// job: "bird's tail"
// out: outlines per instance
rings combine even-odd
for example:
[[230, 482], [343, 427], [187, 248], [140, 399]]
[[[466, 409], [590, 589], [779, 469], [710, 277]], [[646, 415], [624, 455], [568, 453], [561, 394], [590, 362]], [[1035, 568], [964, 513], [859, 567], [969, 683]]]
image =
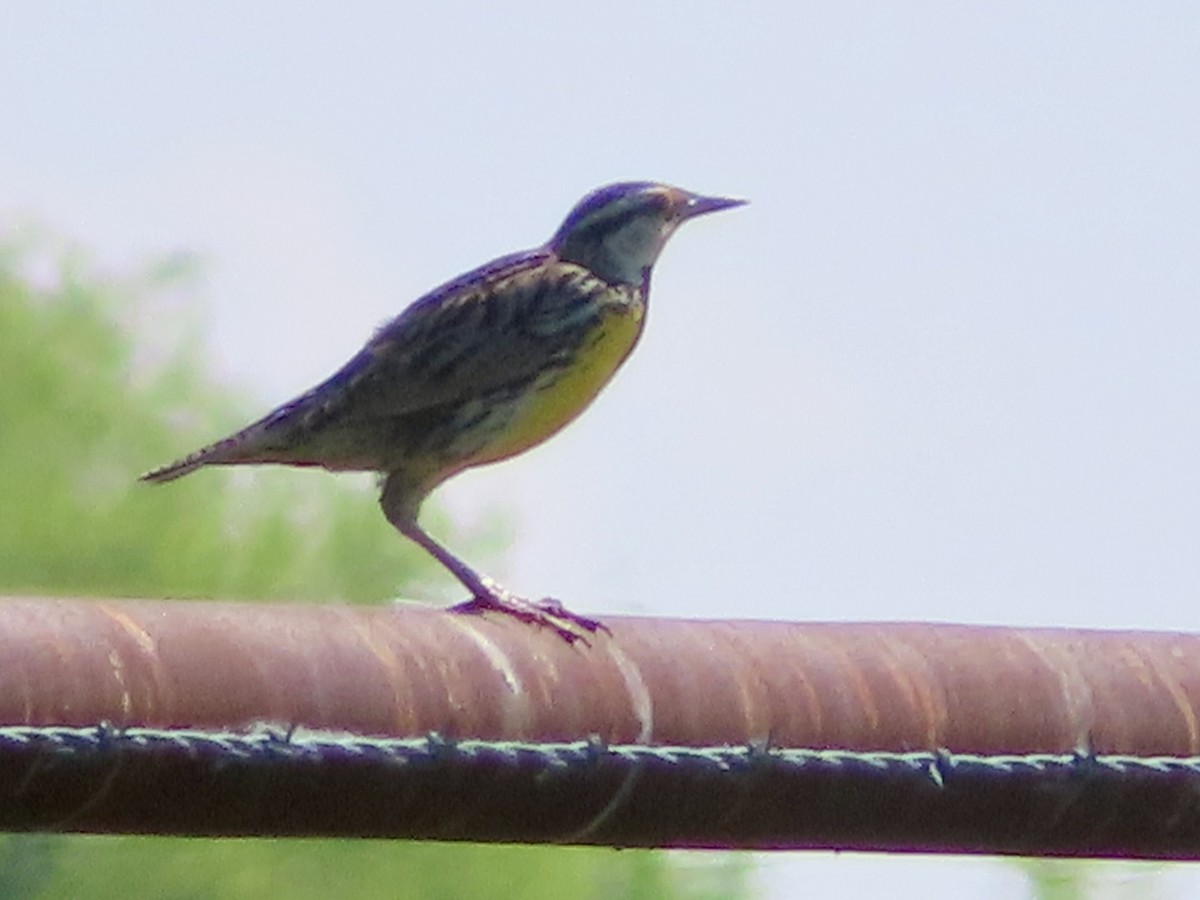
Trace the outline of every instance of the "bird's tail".
[[205, 466], [269, 463], [288, 463], [294, 465], [315, 465], [316, 461], [310, 462], [289, 451], [289, 441], [298, 419], [307, 408], [308, 394], [282, 406], [237, 432], [202, 448], [172, 463], [152, 470], [140, 476], [139, 481], [151, 483], [165, 483], [187, 475]]
[[187, 475], [206, 465], [217, 464], [229, 461], [229, 453], [237, 444], [235, 435], [202, 448], [177, 461], [147, 472], [139, 477], [140, 481], [151, 483], [165, 483]]

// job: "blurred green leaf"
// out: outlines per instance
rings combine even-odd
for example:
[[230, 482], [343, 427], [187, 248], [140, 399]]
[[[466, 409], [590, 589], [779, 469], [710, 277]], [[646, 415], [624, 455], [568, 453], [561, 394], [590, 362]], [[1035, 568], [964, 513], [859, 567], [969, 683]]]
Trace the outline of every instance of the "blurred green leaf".
[[207, 384], [194, 355], [196, 329], [175, 321], [166, 324], [181, 332], [178, 344], [159, 362], [142, 359], [123, 321], [158, 321], [186, 315], [166, 294], [191, 269], [179, 262], [153, 267], [148, 275], [119, 281], [89, 274], [84, 263], [72, 257], [40, 284], [21, 274], [22, 256], [10, 250], [0, 255], [0, 491], [5, 514], [0, 518], [0, 588], [10, 591], [382, 601], [437, 568], [423, 553], [399, 538], [378, 512], [374, 491], [366, 479], [296, 471], [204, 472], [166, 487], [137, 484], [136, 474], [153, 464], [169, 461], [247, 421], [238, 402]]

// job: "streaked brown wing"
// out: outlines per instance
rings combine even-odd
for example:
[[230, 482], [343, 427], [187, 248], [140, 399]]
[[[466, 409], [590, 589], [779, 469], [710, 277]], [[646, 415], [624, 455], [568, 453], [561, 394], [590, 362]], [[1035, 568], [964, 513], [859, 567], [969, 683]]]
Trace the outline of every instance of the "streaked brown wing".
[[298, 414], [317, 426], [316, 419], [356, 419], [397, 416], [464, 401], [524, 383], [556, 365], [565, 365], [601, 312], [607, 285], [576, 265], [559, 263], [548, 251], [535, 251], [499, 259], [426, 295], [380, 329], [362, 350], [331, 378], [278, 412], [286, 416]]

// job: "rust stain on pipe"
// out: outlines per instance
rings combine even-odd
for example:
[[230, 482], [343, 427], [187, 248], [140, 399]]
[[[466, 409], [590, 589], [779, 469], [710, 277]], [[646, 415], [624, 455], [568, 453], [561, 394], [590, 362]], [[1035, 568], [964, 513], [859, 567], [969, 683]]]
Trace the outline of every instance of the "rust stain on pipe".
[[371, 735], [418, 736], [435, 731], [457, 739], [569, 741], [594, 735], [606, 742], [706, 746], [728, 744], [900, 751], [947, 748], [959, 753], [1093, 753], [1186, 756], [1200, 753], [1200, 636], [1173, 634], [874, 623], [796, 623], [607, 618], [612, 633], [572, 647], [548, 634], [506, 619], [456, 615], [423, 608], [222, 604], [211, 602], [13, 598], [0, 601], [0, 724], [235, 729], [266, 722]]

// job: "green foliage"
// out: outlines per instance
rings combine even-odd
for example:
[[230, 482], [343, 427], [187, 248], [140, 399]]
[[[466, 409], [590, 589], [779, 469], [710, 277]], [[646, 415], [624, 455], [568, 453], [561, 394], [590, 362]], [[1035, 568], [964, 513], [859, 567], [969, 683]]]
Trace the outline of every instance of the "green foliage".
[[[285, 897], [295, 900], [323, 900], [328, 897], [383, 898], [398, 900], [505, 900], [509, 898], [603, 900], [694, 897], [703, 900], [735, 897], [733, 893], [717, 894], [702, 888], [693, 893], [671, 870], [662, 854], [645, 851], [626, 851], [373, 841], [257, 840], [194, 840], [147, 838], [80, 837], [55, 841], [70, 847], [37, 892], [24, 897], [85, 897], [101, 900], [146, 896], [158, 898], [244, 900]], [[44, 843], [55, 839], [19, 837], [8, 841]], [[713, 861], [713, 872], [734, 871], [733, 866]], [[0, 892], [8, 886], [0, 875]]]
[[[195, 596], [370, 601], [392, 597], [415, 578], [438, 570], [430, 560], [398, 538], [377, 510], [374, 490], [366, 482], [299, 472], [204, 472], [165, 487], [137, 484], [135, 475], [245, 423], [239, 404], [207, 383], [195, 354], [197, 328], [187, 320], [186, 304], [173, 297], [189, 267], [175, 259], [137, 278], [102, 278], [61, 250], [50, 256], [10, 244], [0, 248], [0, 591], [98, 595]], [[7, 898], [80, 897], [240, 898], [341, 896], [402, 898], [735, 897], [741, 893], [743, 862], [726, 859], [707, 867], [713, 878], [673, 869], [661, 853], [365, 841], [217, 840], [10, 835], [0, 838], [0, 896]], [[172, 345], [164, 360], [149, 359], [139, 345]]]
[[436, 571], [430, 559], [396, 535], [378, 512], [373, 486], [361, 476], [334, 478], [300, 471], [203, 472], [165, 487], [136, 484], [138, 471], [178, 456], [248, 421], [231, 399], [206, 384], [194, 357], [195, 329], [188, 329], [166, 363], [141, 359], [121, 320], [181, 319], [185, 311], [168, 294], [178, 273], [157, 271], [137, 279], [102, 280], [71, 263], [61, 265], [43, 286], [20, 274], [21, 257], [11, 251], [0, 255], [0, 487], [5, 513], [0, 519], [0, 590], [80, 593], [366, 601], [393, 598], [414, 575]]
[[1030, 886], [1030, 897], [1040, 900], [1086, 900], [1093, 897], [1150, 899], [1158, 895], [1158, 880], [1163, 870], [1163, 864], [1155, 862], [1143, 862], [1083, 860], [1030, 859], [1016, 862], [1026, 872]]

